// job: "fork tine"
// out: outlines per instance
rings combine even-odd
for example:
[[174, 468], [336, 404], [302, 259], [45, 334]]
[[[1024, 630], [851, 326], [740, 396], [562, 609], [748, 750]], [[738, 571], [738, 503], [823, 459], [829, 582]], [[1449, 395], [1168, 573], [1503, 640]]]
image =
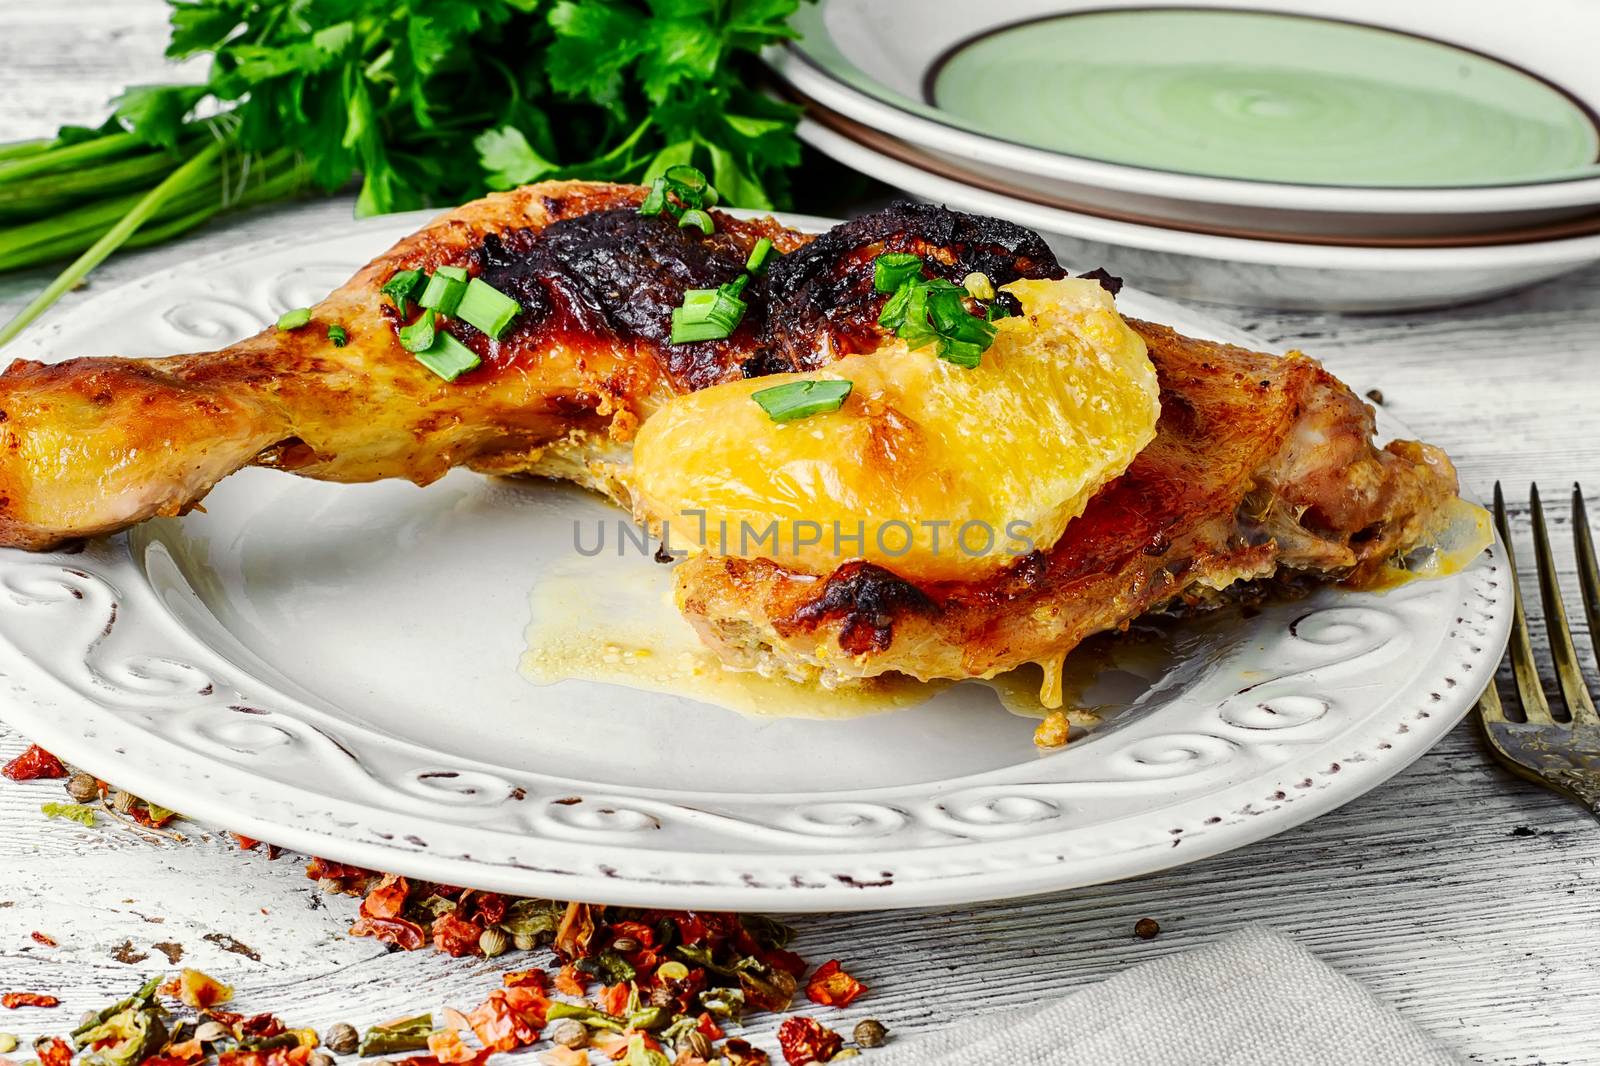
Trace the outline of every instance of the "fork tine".
[[1575, 483], [1573, 487], [1572, 500], [1575, 546], [1583, 605], [1596, 658], [1600, 662], [1600, 569], [1590, 528], [1584, 500], [1580, 486]]
[[1491, 682], [1479, 698], [1476, 709], [1483, 723], [1487, 725], [1494, 725], [1503, 724], [1507, 722], [1495, 683], [1492, 679]]
[[1600, 718], [1592, 702], [1581, 674], [1566, 615], [1537, 486], [1530, 487], [1530, 503], [1536, 567], [1552, 658], [1563, 699], [1574, 722], [1600, 725]]
[[1508, 577], [1512, 586], [1514, 606], [1512, 630], [1509, 645], [1516, 685], [1525, 718], [1530, 723], [1550, 724], [1554, 721], [1543, 693], [1530, 643], [1520, 587], [1516, 574], [1516, 564], [1501, 486], [1497, 481], [1494, 492], [1495, 520], [1506, 555]]

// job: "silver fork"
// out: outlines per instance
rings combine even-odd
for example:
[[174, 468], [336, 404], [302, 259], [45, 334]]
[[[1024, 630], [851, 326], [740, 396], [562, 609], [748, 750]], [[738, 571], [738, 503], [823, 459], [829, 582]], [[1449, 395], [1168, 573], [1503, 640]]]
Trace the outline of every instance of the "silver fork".
[[[1530, 486], [1531, 518], [1538, 580], [1557, 683], [1570, 720], [1556, 721], [1546, 700], [1533, 656], [1501, 487], [1497, 482], [1494, 493], [1495, 521], [1504, 547], [1516, 602], [1509, 651], [1523, 722], [1508, 718], [1492, 680], [1477, 704], [1479, 722], [1496, 758], [1515, 774], [1567, 796], [1600, 819], [1600, 720], [1579, 666], [1562, 599], [1537, 486]], [[1581, 490], [1574, 484], [1572, 495], [1574, 542], [1583, 604], [1596, 654], [1600, 658], [1600, 571]]]

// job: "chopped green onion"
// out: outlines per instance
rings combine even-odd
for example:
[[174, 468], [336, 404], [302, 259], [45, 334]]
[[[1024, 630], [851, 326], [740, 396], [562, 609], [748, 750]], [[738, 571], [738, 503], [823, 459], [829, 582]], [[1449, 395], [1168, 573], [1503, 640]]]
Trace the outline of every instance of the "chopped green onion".
[[940, 359], [966, 369], [973, 369], [980, 366], [985, 347], [973, 342], [941, 337], [937, 340], [936, 353]]
[[398, 331], [399, 340], [405, 349], [414, 353], [419, 353], [427, 350], [434, 344], [437, 331], [436, 311], [427, 308], [416, 321]]
[[680, 229], [695, 225], [704, 235], [709, 236], [714, 232], [714, 222], [706, 211], [697, 208], [684, 211], [678, 222]]
[[753, 392], [750, 396], [766, 413], [773, 422], [782, 423], [807, 417], [811, 415], [839, 410], [852, 391], [852, 381], [837, 379], [809, 379], [791, 382]]
[[474, 326], [486, 334], [498, 340], [505, 332], [511, 323], [523, 310], [519, 303], [479, 278], [474, 278], [469, 281], [454, 315]]
[[447, 381], [453, 381], [462, 374], [478, 367], [482, 362], [476, 353], [447, 332], [440, 330], [433, 345], [426, 350], [414, 353], [417, 360], [434, 373]]
[[343, 326], [336, 324], [330, 324], [327, 330], [327, 336], [334, 346], [342, 348], [348, 343], [348, 332]]
[[750, 279], [751, 275], [747, 273], [740, 275], [732, 281], [727, 283], [720, 287], [718, 291], [725, 292], [732, 296], [736, 297], [741, 296]]
[[674, 309], [672, 313], [670, 342], [674, 344], [681, 344], [724, 339], [730, 335], [731, 331], [720, 324], [709, 320], [694, 322], [683, 319], [681, 309]]
[[757, 274], [761, 272], [774, 251], [774, 245], [770, 238], [762, 237], [755, 244], [746, 261], [745, 270], [751, 274]]
[[696, 221], [687, 224], [702, 225], [698, 218], [704, 218], [704, 232], [711, 233], [709, 216], [702, 209], [714, 206], [719, 202], [720, 196], [701, 170], [686, 164], [678, 164], [667, 168], [665, 172], [653, 182], [639, 208], [641, 215], [667, 215], [679, 221], [680, 225], [686, 224], [683, 220], [685, 215], [697, 215]]
[[465, 277], [456, 278], [447, 272], [453, 269], [445, 267], [436, 272], [429, 280], [426, 288], [418, 301], [423, 308], [433, 309], [444, 315], [454, 315], [468, 286]]
[[[738, 297], [744, 285], [737, 281], [714, 289], [695, 289], [686, 291], [683, 305], [673, 310], [671, 340], [675, 344], [720, 339], [730, 336], [744, 316], [748, 304]], [[741, 282], [749, 275], [741, 275]]]
[[717, 205], [720, 198], [718, 192], [710, 183], [703, 172], [690, 165], [678, 164], [667, 168], [663, 175], [665, 180], [689, 207], [709, 207]]
[[685, 291], [682, 306], [686, 307], [701, 306], [708, 308], [715, 303], [720, 288], [710, 288], [708, 289], [689, 289]]
[[[919, 276], [901, 281], [893, 296], [884, 305], [879, 316], [879, 324], [897, 335], [913, 350], [933, 343], [938, 357], [955, 365], [970, 369], [980, 365], [982, 354], [993, 342], [997, 330], [990, 320], [993, 304], [986, 306], [983, 318], [968, 311], [966, 301], [971, 298], [967, 290], [941, 278], [923, 279]], [[886, 256], [880, 256], [875, 271], [882, 271]], [[898, 268], [891, 262], [890, 271]]]
[[906, 282], [921, 279], [923, 260], [917, 255], [906, 253], [885, 253], [876, 258], [874, 266], [874, 286], [877, 291], [887, 293], [897, 292]]
[[303, 307], [284, 312], [276, 321], [276, 329], [283, 331], [290, 331], [301, 328], [310, 322], [312, 315], [312, 309]]
[[441, 266], [434, 272], [448, 279], [465, 283], [469, 280], [470, 275], [466, 268], [455, 266]]
[[667, 201], [666, 197], [667, 185], [665, 177], [658, 177], [652, 184], [645, 198], [641, 203], [638, 210], [640, 215], [661, 215], [667, 208]]
[[426, 279], [420, 270], [412, 270], [397, 271], [381, 289], [382, 294], [389, 296], [394, 305], [403, 317], [408, 313], [407, 301], [416, 299], [418, 292], [424, 284]]

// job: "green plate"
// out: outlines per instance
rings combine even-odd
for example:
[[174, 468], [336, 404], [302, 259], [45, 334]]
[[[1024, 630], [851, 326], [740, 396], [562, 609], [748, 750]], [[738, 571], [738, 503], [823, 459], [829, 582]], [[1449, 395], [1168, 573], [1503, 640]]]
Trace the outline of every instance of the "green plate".
[[1550, 180], [1588, 167], [1600, 153], [1600, 135], [1593, 112], [1560, 88], [1505, 62], [1449, 44], [1377, 27], [1295, 15], [1228, 10], [1152, 8], [1087, 11], [1003, 26], [959, 43], [938, 59], [924, 77], [925, 102], [967, 127], [1012, 142], [1117, 163], [1220, 177], [1351, 186], [1466, 186]]

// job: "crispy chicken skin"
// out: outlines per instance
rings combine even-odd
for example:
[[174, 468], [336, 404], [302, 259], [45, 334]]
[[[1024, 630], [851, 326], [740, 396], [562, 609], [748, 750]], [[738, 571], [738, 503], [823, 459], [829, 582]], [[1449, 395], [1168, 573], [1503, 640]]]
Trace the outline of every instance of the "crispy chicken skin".
[[[193, 508], [222, 476], [250, 464], [338, 482], [400, 477], [425, 485], [453, 467], [573, 478], [629, 502], [609, 460], [624, 459], [637, 426], [673, 396], [737, 378], [820, 367], [843, 355], [877, 350], [882, 296], [872, 289], [873, 260], [884, 251], [911, 251], [952, 282], [981, 270], [998, 286], [1023, 278], [1060, 278], [1065, 274], [1039, 236], [1006, 222], [900, 202], [812, 239], [769, 220], [741, 221], [716, 212], [713, 236], [637, 213], [641, 187], [556, 181], [491, 196], [444, 215], [384, 253], [313, 309], [312, 324], [291, 332], [270, 329], [221, 351], [157, 359], [81, 358], [50, 365], [17, 360], [0, 377], [0, 545], [38, 550]], [[1092, 632], [1119, 626], [1160, 603], [1204, 598], [1232, 583], [1288, 568], [1359, 581], [1415, 542], [1456, 488], [1453, 469], [1437, 449], [1406, 441], [1375, 449], [1371, 411], [1308, 357], [1279, 358], [1186, 338], [1158, 325], [1136, 322], [1158, 372], [1162, 411], [1156, 437], [1124, 475], [1102, 488], [1058, 542], [981, 581], [913, 585], [881, 567], [846, 561], [825, 579], [787, 572], [769, 560], [697, 556], [678, 567], [679, 605], [703, 638], [730, 663], [845, 678], [897, 671], [921, 677], [974, 677], [1062, 654]], [[380, 288], [398, 270], [460, 265], [517, 299], [525, 311], [499, 342], [456, 320], [448, 328], [484, 362], [452, 383], [435, 377], [398, 343], [402, 318]], [[784, 254], [744, 292], [750, 311], [727, 340], [670, 344], [670, 313], [689, 288], [710, 288], [739, 277], [751, 247], [764, 235]], [[332, 323], [349, 332], [345, 348], [327, 340]]]

